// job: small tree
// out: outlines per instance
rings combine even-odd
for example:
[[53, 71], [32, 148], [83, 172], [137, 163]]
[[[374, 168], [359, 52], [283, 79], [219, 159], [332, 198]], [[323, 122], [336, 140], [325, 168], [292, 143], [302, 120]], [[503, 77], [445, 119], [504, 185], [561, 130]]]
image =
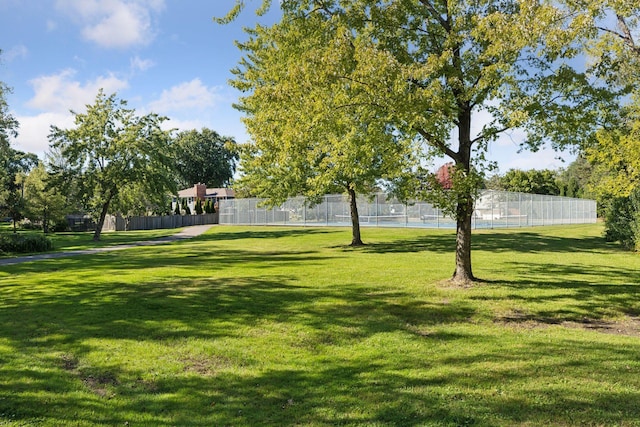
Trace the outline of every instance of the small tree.
[[182, 199], [182, 211], [183, 211], [185, 215], [191, 215], [191, 212], [186, 199]]
[[390, 73], [389, 79], [397, 76], [388, 66], [384, 55], [369, 57], [369, 46], [359, 45], [363, 53], [353, 46], [359, 43], [346, 28], [321, 13], [308, 16], [308, 25], [301, 20], [285, 19], [271, 29], [257, 28], [251, 41], [240, 46], [247, 54], [232, 85], [249, 94], [240, 99], [237, 107], [248, 115], [244, 121], [253, 141], [242, 154], [240, 167], [243, 173], [238, 183], [240, 189], [249, 188], [254, 195], [265, 198], [270, 206], [280, 205], [289, 197], [303, 195], [309, 204], [317, 203], [326, 193], [341, 192], [348, 194], [352, 229], [351, 246], [362, 246], [357, 199], [359, 194], [372, 194], [380, 182], [389, 182], [415, 164], [413, 141], [390, 128], [387, 113], [371, 107], [374, 97], [369, 97], [356, 82], [364, 79], [375, 70], [381, 68]]
[[195, 204], [195, 212], [198, 216], [199, 215], [203, 214], [203, 211], [202, 202], [200, 198], [198, 198]]
[[66, 206], [66, 198], [53, 183], [43, 164], [39, 163], [37, 167], [30, 172], [25, 181], [25, 195], [26, 213], [27, 217], [33, 221], [40, 221], [42, 224], [43, 232], [48, 234], [51, 223], [58, 223], [62, 222], [67, 211]]

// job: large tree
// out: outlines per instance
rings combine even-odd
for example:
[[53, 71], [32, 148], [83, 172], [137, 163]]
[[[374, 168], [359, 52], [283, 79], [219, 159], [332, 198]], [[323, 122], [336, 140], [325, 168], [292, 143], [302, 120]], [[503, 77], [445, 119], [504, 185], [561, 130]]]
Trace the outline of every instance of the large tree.
[[[586, 156], [594, 165], [594, 174], [598, 177], [594, 189], [605, 216], [606, 236], [612, 240], [619, 240], [626, 246], [640, 250], [640, 143], [640, 44], [640, 4], [635, 0], [591, 0], [587, 1], [600, 12], [595, 24], [599, 37], [589, 47], [588, 52], [599, 76], [609, 85], [629, 94], [619, 108], [620, 120], [617, 126], [605, 127], [598, 132], [597, 143], [586, 148]], [[579, 9], [584, 8], [584, 1], [577, 4], [573, 1], [567, 0], [569, 4]]]
[[[302, 102], [312, 102], [319, 92], [318, 103], [323, 104], [334, 93], [344, 93], [347, 86], [349, 96], [326, 104], [322, 118], [330, 121], [336, 110], [358, 105], [361, 126], [366, 126], [371, 117], [385, 120], [389, 134], [414, 141], [425, 147], [424, 156], [445, 156], [453, 161], [451, 198], [457, 225], [454, 281], [474, 281], [471, 259], [471, 222], [475, 192], [481, 180], [478, 176], [488, 164], [486, 157], [488, 145], [501, 133], [518, 126], [529, 135], [524, 143], [535, 150], [550, 139], [554, 146], [582, 142], [600, 122], [598, 103], [607, 93], [589, 80], [586, 75], [570, 67], [569, 62], [579, 51], [574, 41], [585, 27], [583, 22], [588, 16], [570, 14], [551, 1], [505, 0], [355, 0], [348, 2], [333, 0], [293, 0], [280, 3], [283, 19], [270, 30], [258, 26], [251, 32], [252, 40], [241, 45], [246, 53], [240, 88], [249, 92], [244, 103], [261, 96], [257, 88], [273, 89], [271, 104], [266, 101], [260, 107], [278, 109], [281, 103], [301, 103], [301, 98], [283, 97], [278, 88], [301, 81], [313, 91]], [[292, 131], [312, 131], [320, 118], [303, 114], [292, 117], [273, 116], [271, 127], [279, 129], [273, 140]], [[279, 85], [264, 77], [267, 72], [255, 72], [269, 66], [278, 74]], [[320, 35], [313, 29], [320, 25], [329, 37], [306, 38], [307, 34]], [[351, 51], [352, 61], [347, 68], [341, 60], [343, 51]], [[227, 18], [232, 20], [246, 2], [240, 0]], [[267, 58], [276, 54], [283, 62], [280, 66]], [[268, 8], [271, 2], [264, 0], [262, 9]], [[295, 32], [298, 36], [290, 36], [285, 32]]]
[[0, 175], [0, 206], [7, 206], [8, 201], [11, 191], [11, 187], [15, 181], [15, 174], [11, 174], [11, 164], [15, 156], [15, 150], [12, 149], [10, 142], [10, 137], [16, 137], [19, 124], [13, 115], [9, 111], [8, 103], [6, 97], [12, 91], [5, 83], [0, 81]]
[[234, 139], [230, 137], [223, 137], [216, 132], [204, 127], [201, 131], [193, 130], [180, 132], [175, 139], [176, 169], [179, 175], [179, 184], [183, 187], [190, 187], [197, 183], [203, 183], [210, 187], [223, 187], [229, 185], [236, 169], [236, 164], [238, 157]]
[[560, 189], [557, 182], [558, 178], [558, 173], [551, 170], [530, 170], [526, 171], [515, 169], [509, 169], [501, 179], [501, 189], [507, 191], [546, 195], [559, 195]]
[[167, 119], [152, 113], [142, 116], [136, 116], [135, 110], [126, 108], [126, 101], [117, 99], [115, 94], [108, 96], [100, 90], [93, 105], [87, 105], [86, 113], [71, 112], [75, 115], [75, 128], [63, 129], [53, 126], [49, 137], [53, 150], [58, 152], [64, 159], [65, 168], [61, 171], [82, 197], [85, 209], [93, 215], [97, 224], [93, 240], [99, 240], [103, 224], [111, 205], [123, 202], [118, 198], [133, 186], [143, 186], [147, 192], [159, 194], [176, 192], [173, 174], [172, 138], [170, 132], [161, 129], [161, 123]]
[[[260, 28], [255, 31], [251, 40], [241, 47], [252, 56], [235, 71], [238, 77], [232, 84], [241, 90], [250, 91], [250, 95], [241, 98], [237, 106], [246, 114], [245, 123], [253, 142], [244, 151], [241, 164], [243, 176], [239, 183], [240, 188], [248, 187], [254, 195], [267, 198], [269, 205], [279, 205], [289, 197], [303, 195], [311, 205], [330, 192], [346, 192], [349, 198], [352, 229], [352, 246], [362, 245], [357, 204], [357, 194], [371, 194], [379, 181], [397, 177], [406, 165], [401, 159], [411, 157], [410, 142], [389, 130], [387, 115], [357, 98], [362, 95], [359, 86], [334, 74], [338, 68], [349, 74], [351, 79], [357, 79], [356, 73], [368, 73], [358, 67], [359, 58], [351, 37], [323, 15], [317, 14], [308, 17], [307, 25], [298, 25], [297, 21], [286, 20], [272, 28]], [[334, 49], [319, 50], [314, 47], [330, 43]], [[334, 67], [326, 68], [321, 65], [327, 62], [333, 63]], [[327, 82], [329, 89], [317, 81]]]
[[26, 177], [29, 172], [38, 162], [36, 154], [30, 153], [26, 153], [7, 147], [0, 156], [0, 168], [3, 172], [2, 186], [0, 189], [0, 214], [6, 215], [12, 219], [14, 232], [15, 234], [17, 222], [22, 219], [25, 212], [24, 193], [24, 182]]
[[[587, 158], [609, 173], [601, 173], [599, 191], [612, 196], [627, 196], [636, 188], [640, 188], [640, 146], [637, 141], [640, 134], [640, 4], [634, 0], [608, 0], [599, 2], [603, 16], [597, 27], [600, 31], [600, 37], [590, 46], [589, 53], [596, 63], [596, 69], [600, 71], [600, 75], [610, 85], [629, 90], [630, 95], [621, 109], [621, 122], [615, 128], [604, 128], [598, 133], [597, 144], [587, 148]], [[615, 25], [609, 22], [615, 16]]]

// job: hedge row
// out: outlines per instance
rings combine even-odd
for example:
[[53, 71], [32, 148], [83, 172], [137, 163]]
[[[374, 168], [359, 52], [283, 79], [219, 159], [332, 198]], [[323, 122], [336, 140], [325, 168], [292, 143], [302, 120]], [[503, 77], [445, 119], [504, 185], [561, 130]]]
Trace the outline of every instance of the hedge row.
[[52, 241], [43, 235], [33, 234], [0, 234], [0, 253], [4, 252], [11, 253], [23, 253], [42, 252], [51, 250], [53, 247]]

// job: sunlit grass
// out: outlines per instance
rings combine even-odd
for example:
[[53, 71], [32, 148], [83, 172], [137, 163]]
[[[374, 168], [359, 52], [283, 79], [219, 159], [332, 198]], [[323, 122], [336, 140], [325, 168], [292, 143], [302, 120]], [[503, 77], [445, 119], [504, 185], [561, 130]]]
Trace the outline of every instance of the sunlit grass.
[[484, 281], [470, 288], [452, 287], [446, 280], [453, 271], [453, 232], [436, 230], [364, 229], [365, 248], [350, 248], [349, 229], [260, 228], [218, 227], [194, 240], [154, 247], [0, 267], [0, 425], [146, 425], [150, 426], [269, 425], [488, 425], [639, 425], [640, 421], [639, 261], [638, 256], [602, 242], [599, 225], [477, 232], [474, 236], [474, 273]]

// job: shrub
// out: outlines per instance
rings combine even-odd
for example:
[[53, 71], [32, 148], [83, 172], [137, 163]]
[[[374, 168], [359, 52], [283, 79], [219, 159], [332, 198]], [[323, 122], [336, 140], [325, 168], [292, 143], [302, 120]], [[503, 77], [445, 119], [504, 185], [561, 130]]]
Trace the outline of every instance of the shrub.
[[19, 253], [23, 253], [42, 252], [51, 250], [53, 247], [52, 241], [43, 235], [39, 234], [0, 234], [0, 252]]
[[19, 228], [20, 228], [24, 230], [40, 230], [43, 228], [42, 227], [40, 223], [34, 222], [27, 218], [21, 220], [18, 224]]
[[70, 228], [66, 220], [61, 220], [63, 221], [58, 221], [52, 222], [52, 223], [49, 228], [49, 231], [56, 232], [65, 232], [70, 231]]
[[628, 197], [623, 197], [613, 198], [608, 204], [605, 209], [605, 237], [607, 241], [620, 242], [625, 248], [633, 250], [640, 250], [640, 189], [635, 191]]

